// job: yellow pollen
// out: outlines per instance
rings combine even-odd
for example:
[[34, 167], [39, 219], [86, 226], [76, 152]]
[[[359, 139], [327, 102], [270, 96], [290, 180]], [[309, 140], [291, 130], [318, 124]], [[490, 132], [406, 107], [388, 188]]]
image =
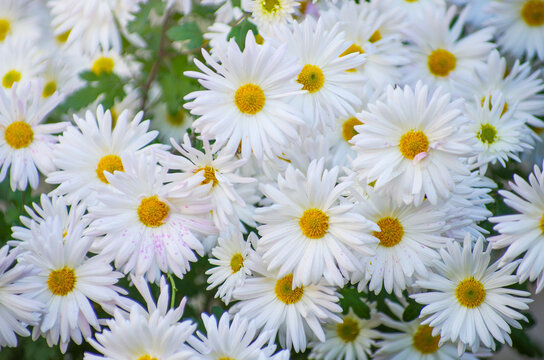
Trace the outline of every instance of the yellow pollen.
[[323, 72], [319, 67], [314, 65], [306, 64], [301, 71], [297, 77], [297, 82], [303, 85], [302, 90], [306, 90], [311, 93], [314, 93], [318, 91], [323, 87], [325, 78]]
[[195, 173], [199, 171], [204, 170], [204, 178], [205, 178], [201, 183], [201, 185], [204, 185], [213, 182], [212, 187], [212, 188], [216, 186], [218, 183], [218, 181], [215, 175], [215, 170], [213, 167], [209, 166], [205, 166], [204, 168], [198, 168], [195, 172]]
[[382, 39], [382, 36], [379, 30], [376, 30], [371, 36], [369, 39], [370, 44], [371, 43], [374, 43]]
[[431, 73], [436, 76], [444, 77], [448, 76], [450, 72], [456, 68], [456, 57], [450, 52], [444, 49], [437, 49], [430, 54], [428, 58], [428, 67]]
[[8, 34], [10, 30], [11, 26], [10, 27], [10, 22], [8, 19], [2, 18], [0, 20], [0, 41], [4, 41]]
[[141, 223], [148, 227], [159, 227], [164, 224], [164, 220], [168, 217], [169, 213], [169, 208], [167, 204], [159, 200], [156, 195], [142, 199], [138, 207], [137, 212], [139, 219]]
[[171, 125], [176, 127], [180, 126], [184, 123], [185, 119], [185, 112], [181, 108], [173, 115], [168, 112], [167, 115], [167, 122]]
[[136, 360], [159, 360], [155, 357], [151, 357], [151, 356], [147, 354], [142, 356], [141, 356]]
[[292, 287], [292, 283], [293, 275], [289, 274], [284, 277], [276, 282], [275, 291], [277, 298], [281, 301], [286, 304], [293, 304], [298, 302], [302, 297], [304, 291], [302, 286], [294, 289]]
[[244, 259], [241, 253], [235, 253], [232, 257], [230, 262], [230, 266], [233, 274], [237, 272], [242, 268]]
[[72, 292], [75, 287], [76, 282], [76, 278], [74, 270], [65, 266], [64, 268], [56, 270], [51, 271], [48, 277], [47, 284], [49, 289], [54, 295], [61, 296], [65, 296], [71, 292]]
[[273, 13], [275, 14], [281, 7], [280, 1], [278, 0], [262, 0], [261, 3], [262, 8], [267, 12], [269, 13]]
[[539, 227], [543, 235], [544, 233], [544, 213], [541, 218], [539, 223]]
[[113, 174], [115, 170], [116, 171], [124, 171], [123, 163], [120, 157], [116, 155], [106, 155], [100, 159], [97, 165], [96, 172], [97, 176], [102, 182], [107, 184], [109, 183], [104, 174], [104, 171], [106, 171]]
[[322, 210], [311, 208], [304, 211], [304, 212], [299, 220], [299, 225], [302, 232], [306, 237], [313, 239], [318, 239], [322, 238], [326, 234], [329, 227], [329, 217]]
[[[502, 113], [501, 111], [501, 116], [505, 114], [508, 110], [508, 104], [509, 103], [505, 102], [503, 108]], [[489, 110], [492, 110], [492, 95], [490, 95], [489, 100], [489, 106], [488, 104]], [[481, 106], [484, 107], [485, 99], [485, 97], [484, 96], [481, 100]]]
[[21, 74], [19, 71], [15, 70], [10, 70], [4, 75], [2, 79], [2, 83], [3, 87], [7, 88], [11, 88], [15, 82], [17, 82], [21, 80]]
[[544, 25], [544, 0], [529, 0], [522, 6], [521, 13], [522, 18], [527, 25], [534, 27], [538, 27]]
[[43, 98], [47, 98], [54, 94], [57, 89], [56, 82], [54, 81], [50, 81], [45, 84], [42, 92], [42, 96]]
[[94, 61], [91, 67], [91, 71], [97, 75], [106, 74], [112, 74], [114, 69], [114, 61], [112, 58], [103, 56]]
[[410, 3], [419, 1], [417, 0], [405, 0], [405, 2], [409, 2]]
[[497, 131], [493, 125], [489, 124], [482, 124], [479, 131], [478, 131], [476, 135], [477, 137], [482, 143], [489, 144], [489, 145], [493, 143], [497, 140]]
[[65, 232], [64, 230], [62, 236], [64, 240], [65, 236], [66, 238], [67, 233], [66, 229]]
[[15, 149], [19, 149], [28, 147], [32, 143], [34, 134], [32, 129], [30, 125], [23, 121], [17, 121], [10, 124], [6, 129], [4, 135], [4, 139], [8, 145]]
[[346, 343], [354, 341], [357, 337], [359, 335], [360, 329], [357, 321], [348, 317], [345, 317], [343, 323], [337, 324], [336, 329], [337, 335]]
[[417, 330], [413, 337], [413, 346], [422, 354], [431, 354], [436, 352], [439, 347], [440, 335], [432, 336], [432, 332], [433, 328], [427, 325], [420, 325]]
[[222, 357], [217, 360], [235, 360], [235, 359], [228, 357]]
[[70, 34], [71, 30], [69, 30], [65, 32], [57, 36], [56, 35], [56, 40], [60, 43], [65, 43], [67, 41]]
[[486, 296], [486, 292], [482, 283], [472, 277], [471, 277], [460, 282], [457, 286], [455, 292], [458, 303], [467, 308], [475, 308], [482, 304]]
[[345, 50], [340, 56], [341, 57], [345, 56], [352, 53], [356, 53], [363, 54], [364, 52], [364, 50], [359, 46], [355, 44], [353, 44]]
[[258, 85], [252, 84], [246, 84], [237, 89], [234, 97], [235, 103], [237, 107], [241, 112], [245, 114], [254, 115], [261, 111], [264, 106], [265, 102], [265, 95], [262, 89]]
[[342, 125], [342, 133], [343, 139], [347, 142], [349, 142], [354, 136], [358, 134], [358, 133], [354, 128], [355, 126], [363, 124], [362, 123], [362, 122], [356, 118], [352, 117], [345, 121]]
[[255, 37], [255, 40], [257, 44], [262, 45], [264, 42], [265, 41], [263, 37], [259, 34], [258, 33]]
[[411, 130], [401, 136], [399, 143], [400, 150], [403, 156], [409, 160], [413, 160], [415, 156], [419, 154], [427, 151], [429, 146], [429, 142], [427, 136], [421, 131], [417, 131]]
[[384, 217], [377, 221], [377, 225], [381, 228], [379, 232], [375, 231], [374, 230], [373, 235], [380, 240], [379, 246], [387, 247], [392, 247], [400, 243], [403, 237], [404, 233], [403, 227], [401, 223], [396, 218], [388, 217]]

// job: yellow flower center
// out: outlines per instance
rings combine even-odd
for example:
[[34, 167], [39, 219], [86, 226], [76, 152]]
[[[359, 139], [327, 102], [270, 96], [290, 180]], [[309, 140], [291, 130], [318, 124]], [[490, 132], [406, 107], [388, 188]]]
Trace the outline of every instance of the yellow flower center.
[[319, 239], [323, 237], [326, 233], [329, 227], [329, 217], [322, 211], [318, 209], [312, 208], [304, 211], [299, 221], [299, 225], [302, 232], [306, 237], [313, 239]]
[[489, 124], [482, 124], [479, 131], [478, 131], [476, 135], [479, 140], [483, 143], [487, 144], [491, 144], [495, 142], [497, 139], [497, 131], [495, 127], [493, 125]]
[[116, 155], [106, 155], [100, 159], [97, 165], [96, 172], [97, 176], [102, 182], [107, 184], [109, 183], [104, 174], [104, 171], [106, 171], [113, 174], [115, 170], [116, 171], [124, 171], [123, 163], [120, 157]]
[[416, 2], [419, 0], [405, 0], [405, 2], [412, 3], [412, 2]]
[[167, 204], [159, 200], [155, 194], [154, 196], [143, 198], [140, 203], [138, 207], [137, 212], [139, 219], [141, 223], [148, 227], [159, 227], [164, 224], [164, 220], [168, 217], [169, 213], [169, 208]]
[[103, 56], [94, 61], [91, 67], [91, 71], [97, 75], [106, 74], [112, 74], [114, 69], [114, 61], [112, 58]]
[[56, 270], [51, 271], [48, 277], [47, 284], [49, 289], [54, 295], [61, 296], [65, 296], [71, 292], [72, 292], [75, 287], [76, 282], [76, 278], [74, 270], [65, 266], [64, 268]]
[[67, 41], [70, 34], [71, 30], [69, 30], [65, 32], [57, 36], [56, 35], [56, 40], [61, 44], [66, 42]]
[[534, 27], [538, 27], [544, 25], [544, 0], [529, 0], [522, 6], [521, 13], [522, 18], [527, 25]]
[[292, 287], [292, 283], [293, 275], [289, 274], [284, 277], [276, 282], [275, 289], [275, 294], [279, 300], [286, 304], [293, 304], [298, 302], [302, 297], [304, 291], [302, 286], [294, 289]]
[[359, 326], [357, 321], [351, 318], [345, 317], [343, 323], [337, 324], [336, 329], [337, 335], [346, 343], [352, 342], [356, 339], [360, 332]]
[[10, 124], [6, 129], [4, 135], [4, 139], [8, 145], [15, 149], [19, 149], [28, 147], [32, 143], [34, 134], [32, 129], [30, 125], [23, 121], [17, 121]]
[[234, 99], [235, 100], [235, 104], [240, 111], [245, 114], [254, 115], [261, 111], [264, 106], [265, 102], [265, 95], [262, 89], [258, 85], [252, 84], [246, 84], [237, 89]]
[[319, 67], [314, 65], [306, 64], [298, 75], [297, 78], [297, 82], [303, 85], [302, 90], [306, 90], [311, 93], [314, 93], [318, 91], [323, 87], [325, 78], [323, 72]]
[[159, 360], [155, 357], [151, 357], [151, 356], [147, 354], [142, 356], [141, 356], [136, 360]]
[[457, 285], [455, 293], [458, 301], [462, 306], [469, 308], [475, 308], [479, 306], [484, 301], [486, 296], [486, 292], [482, 283], [472, 277], [462, 281]]
[[43, 88], [42, 95], [43, 98], [47, 98], [54, 94], [57, 89], [56, 82], [54, 81], [50, 81], [46, 83]]
[[265, 41], [263, 37], [259, 34], [258, 33], [255, 37], [255, 40], [257, 44], [262, 45], [264, 42]]
[[539, 227], [543, 235], [544, 235], [544, 213], [541, 218], [539, 223]]
[[8, 34], [10, 30], [10, 22], [9, 20], [5, 18], [1, 18], [0, 21], [0, 41], [4, 41]]
[[380, 227], [380, 231], [374, 231], [373, 235], [380, 240], [379, 246], [387, 247], [392, 247], [396, 245], [401, 242], [404, 232], [402, 224], [396, 218], [388, 217], [384, 217], [377, 221], [377, 225]]
[[168, 112], [167, 115], [167, 121], [170, 125], [175, 126], [175, 127], [180, 126], [184, 123], [185, 119], [185, 112], [182, 110], [184, 109], [180, 109], [173, 115]]
[[7, 88], [11, 88], [15, 82], [16, 82], [20, 81], [21, 77], [21, 73], [19, 71], [15, 70], [10, 70], [4, 75], [2, 79], [2, 83], [3, 87]]
[[[509, 103], [505, 102], [503, 108], [502, 113], [501, 111], [501, 116], [505, 114], [508, 110], [508, 104]], [[490, 95], [489, 100], [489, 106], [488, 104], [489, 110], [492, 110], [492, 102], [491, 104], [492, 99], [492, 95]], [[481, 106], [483, 107], [485, 102], [485, 98], [484, 96], [481, 100]]]
[[379, 30], [376, 30], [371, 36], [369, 39], [370, 44], [371, 43], [374, 43], [382, 39], [382, 36]]
[[235, 359], [228, 357], [222, 357], [217, 360], [235, 360]]
[[413, 337], [413, 345], [420, 353], [425, 354], [431, 354], [436, 352], [439, 347], [440, 335], [432, 336], [432, 332], [433, 328], [427, 325], [420, 325], [417, 330]]
[[280, 1], [278, 0], [262, 0], [261, 3], [262, 8], [266, 11], [266, 12], [275, 14], [281, 7]]
[[430, 71], [433, 75], [443, 77], [448, 76], [450, 72], [456, 68], [456, 57], [450, 52], [444, 49], [438, 49], [433, 51], [428, 58], [428, 67]]
[[426, 135], [421, 131], [410, 130], [401, 137], [399, 143], [400, 150], [403, 156], [409, 160], [413, 160], [415, 156], [419, 154], [428, 150], [429, 145], [429, 141]]
[[218, 183], [218, 181], [215, 175], [215, 170], [213, 167], [209, 166], [205, 166], [204, 168], [198, 168], [195, 172], [195, 173], [199, 171], [204, 170], [204, 180], [200, 183], [203, 185], [213, 182], [212, 188], [216, 186]]
[[361, 47], [356, 44], [353, 44], [345, 50], [340, 56], [341, 57], [345, 56], [352, 53], [356, 53], [363, 54], [364, 52], [364, 51]]
[[342, 133], [343, 139], [347, 142], [349, 142], [354, 136], [358, 134], [358, 133], [354, 128], [355, 126], [363, 124], [362, 123], [362, 122], [356, 118], [352, 117], [345, 121], [342, 125]]
[[237, 272], [242, 268], [244, 259], [241, 253], [235, 253], [232, 257], [230, 262], [230, 266], [233, 274]]

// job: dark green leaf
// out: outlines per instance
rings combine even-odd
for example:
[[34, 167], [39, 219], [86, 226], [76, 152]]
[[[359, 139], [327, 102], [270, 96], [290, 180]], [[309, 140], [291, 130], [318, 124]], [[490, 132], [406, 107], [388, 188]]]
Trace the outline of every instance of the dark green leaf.
[[187, 22], [177, 26], [175, 26], [169, 29], [166, 34], [167, 34], [168, 38], [174, 41], [181, 41], [188, 40], [186, 47], [190, 50], [196, 49], [201, 46], [203, 41], [203, 37], [202, 32], [198, 26], [195, 22]]
[[511, 335], [512, 343], [512, 347], [519, 353], [530, 357], [541, 358], [544, 354], [541, 347], [539, 343], [530, 338], [526, 330], [524, 329], [514, 329], [513, 327]]
[[405, 322], [409, 322], [419, 317], [421, 310], [424, 306], [420, 304], [411, 299], [409, 299], [409, 303], [407, 307], [405, 308], [403, 313], [402, 316], [402, 320]]
[[344, 288], [339, 291], [343, 297], [340, 301], [340, 304], [343, 310], [343, 314], [347, 314], [350, 308], [351, 308], [356, 315], [360, 318], [365, 319], [370, 319], [370, 308], [363, 300], [360, 293], [359, 294], [355, 288]]
[[76, 111], [79, 110], [93, 102], [101, 94], [101, 90], [95, 87], [91, 86], [87, 86], [78, 90], [66, 98], [62, 106]]
[[227, 36], [227, 40], [234, 37], [236, 42], [242, 51], [245, 47], [245, 40], [247, 33], [251, 30], [255, 36], [258, 34], [257, 27], [246, 18], [238, 24], [232, 28]]

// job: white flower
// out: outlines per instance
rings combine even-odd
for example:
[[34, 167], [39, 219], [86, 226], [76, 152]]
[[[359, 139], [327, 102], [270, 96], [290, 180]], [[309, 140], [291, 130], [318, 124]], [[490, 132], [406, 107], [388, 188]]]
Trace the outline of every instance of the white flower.
[[38, 187], [39, 179], [38, 170], [46, 175], [55, 169], [52, 153], [53, 147], [58, 138], [52, 134], [60, 132], [66, 127], [67, 123], [42, 124], [46, 117], [63, 99], [57, 92], [43, 101], [41, 97], [41, 82], [28, 82], [12, 88], [6, 92], [0, 89], [0, 162], [1, 166], [0, 175], [0, 181], [4, 180], [10, 167], [10, 181], [11, 189], [25, 190], [28, 184], [34, 189]]
[[225, 49], [217, 48], [214, 54], [218, 61], [214, 60], [206, 51], [202, 50], [205, 61], [217, 72], [213, 71], [196, 59], [195, 63], [202, 72], [184, 72], [186, 76], [195, 77], [206, 90], [193, 92], [183, 99], [192, 101], [184, 105], [193, 115], [202, 115], [194, 123], [194, 129], [208, 139], [215, 139], [214, 149], [218, 149], [224, 146], [233, 155], [240, 146], [243, 158], [249, 158], [252, 153], [259, 159], [263, 158], [263, 153], [272, 156], [279, 153], [281, 148], [298, 139], [296, 126], [303, 124], [299, 113], [287, 103], [287, 97], [297, 94], [301, 86], [294, 81], [298, 69], [294, 59], [287, 56], [285, 46], [275, 48], [267, 40], [262, 46], [256, 44], [253, 34], [248, 32], [243, 53], [232, 38]]
[[7, 39], [14, 39], [26, 41], [29, 40], [32, 42], [38, 39], [43, 34], [44, 30], [42, 26], [42, 17], [47, 11], [40, 2], [33, 0], [5, 0], [0, 3], [0, 44]]
[[388, 87], [384, 100], [368, 105], [369, 111], [364, 111], [358, 117], [363, 124], [355, 128], [360, 133], [353, 137], [352, 141], [358, 154], [352, 165], [362, 182], [369, 184], [375, 180], [375, 189], [379, 192], [389, 193], [396, 202], [421, 204], [424, 198], [435, 204], [441, 199], [448, 199], [454, 186], [453, 176], [459, 174], [469, 174], [468, 167], [460, 160], [475, 155], [473, 141], [470, 134], [463, 127], [469, 120], [461, 116], [461, 108], [462, 100], [458, 99], [450, 103], [450, 94], [443, 94], [439, 88], [429, 96], [427, 87], [418, 82], [414, 90], [406, 85], [404, 89]]
[[[252, 17], [259, 28], [259, 30], [266, 30], [279, 24], [287, 23], [292, 21], [295, 10], [299, 5], [300, 0], [251, 0], [249, 1], [243, 1], [242, 7], [243, 9], [252, 13]], [[245, 2], [248, 6], [243, 6]]]
[[0, 347], [5, 346], [13, 347], [17, 346], [17, 338], [16, 334], [20, 336], [30, 336], [27, 325], [38, 325], [45, 305], [38, 301], [29, 298], [26, 293], [35, 290], [35, 286], [31, 284], [23, 284], [21, 280], [34, 274], [36, 269], [30, 265], [25, 265], [19, 264], [12, 266], [15, 260], [19, 254], [19, 250], [15, 249], [9, 250], [9, 246], [5, 245], [0, 250], [0, 314]]
[[520, 282], [537, 280], [536, 293], [540, 292], [544, 287], [544, 175], [539, 167], [535, 165], [534, 170], [529, 176], [529, 184], [518, 175], [514, 175], [514, 182], [508, 182], [514, 193], [500, 189], [499, 194], [503, 197], [506, 204], [518, 213], [489, 218], [490, 222], [497, 223], [493, 228], [501, 234], [488, 238], [494, 249], [508, 247], [501, 260], [501, 265], [506, 265], [523, 254], [517, 273]]
[[3, 90], [12, 88], [13, 84], [17, 82], [25, 82], [35, 80], [39, 77], [45, 68], [45, 55], [34, 43], [27, 41], [22, 41], [11, 38], [0, 44], [0, 59], [3, 59], [0, 63], [0, 75], [1, 85], [0, 89]]
[[164, 142], [173, 137], [176, 142], [180, 142], [186, 133], [186, 130], [191, 127], [194, 120], [192, 116], [184, 109], [180, 108], [175, 114], [171, 114], [164, 103], [161, 103], [152, 110], [154, 114], [151, 124], [152, 128], [159, 131], [159, 136]]
[[497, 29], [498, 35], [497, 41], [499, 45], [507, 51], [511, 52], [516, 58], [526, 55], [529, 60], [536, 56], [542, 61], [544, 60], [544, 43], [542, 40], [544, 37], [544, 1], [540, 0], [493, 0], [488, 10], [491, 14], [490, 24], [494, 25]]
[[95, 236], [104, 236], [94, 241], [92, 251], [111, 258], [115, 260], [114, 265], [125, 273], [134, 273], [137, 277], [144, 276], [151, 282], [158, 282], [162, 272], [166, 273], [171, 272], [181, 279], [190, 267], [189, 262], [198, 260], [195, 254], [203, 255], [204, 248], [195, 233], [210, 235], [216, 232], [215, 227], [206, 218], [210, 208], [209, 202], [203, 191], [193, 190], [189, 183], [166, 184], [166, 168], [157, 165], [154, 157], [145, 155], [133, 156], [127, 154], [121, 157], [125, 171], [106, 175], [109, 185], [97, 197], [98, 202], [89, 208], [89, 218], [93, 219], [86, 233]]
[[467, 345], [476, 352], [482, 342], [488, 348], [495, 349], [495, 341], [511, 344], [510, 327], [521, 328], [520, 320], [528, 321], [518, 310], [527, 310], [532, 299], [526, 298], [530, 293], [506, 287], [513, 284], [518, 280], [511, 273], [518, 265], [519, 261], [514, 261], [499, 269], [499, 261], [489, 265], [490, 260], [491, 246], [483, 251], [483, 238], [478, 239], [473, 250], [471, 237], [467, 233], [462, 248], [458, 242], [450, 242], [440, 252], [442, 259], [434, 263], [437, 273], [431, 273], [427, 279], [417, 281], [415, 285], [423, 289], [431, 290], [410, 296], [424, 306], [419, 316], [423, 318], [422, 324], [431, 326], [433, 336], [440, 334], [440, 344], [447, 341], [458, 342], [460, 354]]
[[352, 210], [355, 204], [344, 200], [341, 196], [350, 185], [351, 181], [344, 181], [337, 185], [338, 167], [331, 170], [324, 169], [324, 159], [311, 161], [306, 175], [289, 165], [284, 177], [278, 176], [278, 188], [272, 185], [261, 185], [261, 191], [273, 202], [271, 206], [256, 209], [255, 219], [262, 224], [258, 228], [261, 238], [258, 242], [257, 250], [262, 256], [269, 270], [278, 270], [278, 276], [285, 276], [292, 273], [294, 286], [316, 283], [323, 277], [331, 284], [343, 286], [348, 273], [360, 268], [359, 259], [360, 255], [372, 255], [376, 240], [369, 232], [380, 228]]

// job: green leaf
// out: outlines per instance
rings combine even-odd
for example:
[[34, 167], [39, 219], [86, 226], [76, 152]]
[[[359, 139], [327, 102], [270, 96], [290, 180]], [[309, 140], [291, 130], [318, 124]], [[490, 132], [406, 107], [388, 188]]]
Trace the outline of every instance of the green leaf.
[[66, 98], [62, 106], [76, 111], [81, 109], [93, 102], [101, 94], [101, 90], [95, 87], [91, 86], [87, 86], [78, 90]]
[[421, 310], [424, 306], [420, 304], [409, 298], [409, 302], [408, 306], [404, 309], [404, 311], [402, 315], [402, 320], [405, 322], [409, 322], [419, 317]]
[[511, 335], [512, 343], [512, 347], [519, 353], [530, 357], [541, 358], [544, 354], [540, 345], [538, 341], [535, 341], [528, 336], [527, 330], [523, 329], [517, 329], [513, 328]]
[[231, 0], [232, 7], [236, 7], [241, 8], [241, 0]]
[[257, 27], [246, 18], [238, 24], [232, 28], [227, 36], [227, 40], [234, 37], [236, 42], [242, 51], [245, 47], [245, 40], [247, 33], [251, 30], [255, 36], [258, 32]]
[[187, 22], [177, 26], [175, 26], [169, 29], [166, 34], [168, 38], [174, 41], [181, 41], [190, 40], [185, 44], [188, 50], [192, 50], [201, 47], [203, 40], [204, 40], [202, 32], [198, 26], [195, 22]]
[[341, 295], [344, 297], [340, 299], [340, 304], [343, 310], [343, 314], [347, 314], [350, 307], [356, 315], [360, 318], [365, 319], [370, 319], [370, 308], [363, 300], [360, 293], [354, 288], [344, 288], [340, 290]]

